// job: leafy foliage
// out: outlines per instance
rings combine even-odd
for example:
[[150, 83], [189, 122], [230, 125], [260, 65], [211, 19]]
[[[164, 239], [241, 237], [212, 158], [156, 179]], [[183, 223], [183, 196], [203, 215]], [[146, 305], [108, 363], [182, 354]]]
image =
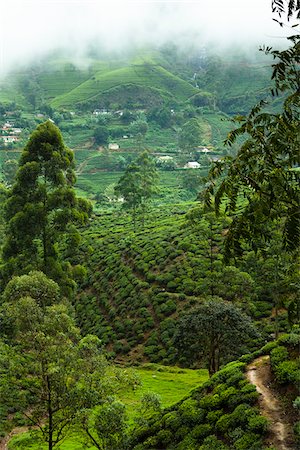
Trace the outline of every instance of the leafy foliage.
[[66, 232], [75, 233], [75, 229], [71, 230], [70, 225], [76, 223], [84, 223], [88, 218], [91, 208], [89, 202], [77, 198], [74, 191], [75, 175], [73, 169], [73, 153], [64, 144], [59, 129], [49, 121], [40, 125], [30, 138], [22, 153], [15, 182], [10, 192], [6, 203], [7, 235], [3, 251], [3, 258], [4, 262], [3, 275], [7, 281], [12, 274], [22, 274], [34, 269], [42, 270], [49, 276], [57, 280], [65, 287], [67, 293], [70, 288], [70, 281], [68, 281], [68, 268], [65, 264], [64, 269], [59, 261], [58, 246]]
[[244, 342], [251, 337], [257, 337], [257, 333], [254, 326], [248, 317], [244, 315], [232, 304], [225, 302], [218, 298], [214, 298], [207, 301], [180, 318], [176, 330], [174, 337], [174, 344], [182, 355], [190, 361], [201, 361], [207, 358], [210, 376], [219, 370], [221, 362], [225, 360], [230, 355], [235, 354], [241, 349]]
[[260, 415], [255, 406], [258, 396], [256, 389], [245, 380], [243, 372], [245, 365], [239, 361], [227, 365], [202, 386], [195, 389], [185, 398], [172, 407], [162, 411], [159, 416], [154, 415], [146, 428], [141, 426], [136, 428], [131, 439], [131, 447], [137, 450], [160, 448], [176, 449], [197, 448], [209, 449], [214, 448], [218, 449], [239, 448], [261, 448], [263, 438], [267, 430], [268, 421]]
[[124, 206], [132, 211], [134, 226], [135, 228], [138, 209], [140, 209], [142, 213], [142, 221], [144, 222], [146, 208], [153, 195], [157, 192], [157, 182], [158, 174], [154, 162], [147, 151], [144, 151], [137, 157], [135, 161], [128, 166], [124, 174], [120, 179], [115, 188], [116, 193], [124, 199]]
[[[207, 202], [210, 203], [210, 194], [215, 193], [215, 207], [218, 212], [225, 199], [226, 209], [234, 218], [228, 234], [226, 248], [228, 257], [232, 252], [241, 253], [241, 240], [255, 241], [268, 221], [282, 220], [282, 231], [286, 248], [290, 250], [298, 249], [300, 242], [300, 217], [299, 213], [300, 195], [299, 187], [300, 173], [296, 167], [300, 165], [299, 152], [299, 93], [300, 87], [298, 66], [300, 61], [299, 47], [300, 49], [299, 35], [289, 38], [292, 45], [287, 50], [281, 51], [266, 49], [276, 60], [274, 65], [272, 78], [275, 84], [272, 95], [282, 95], [282, 111], [278, 113], [263, 112], [264, 100], [254, 107], [247, 117], [241, 117], [235, 118], [240, 127], [230, 132], [225, 142], [230, 146], [240, 136], [246, 134], [247, 139], [243, 144], [235, 157], [228, 157], [222, 162], [216, 164], [211, 171], [210, 176], [211, 182], [206, 192], [207, 196]], [[222, 174], [227, 174], [216, 189], [215, 180]], [[242, 204], [240, 198], [244, 198]], [[266, 240], [270, 237], [265, 235]]]

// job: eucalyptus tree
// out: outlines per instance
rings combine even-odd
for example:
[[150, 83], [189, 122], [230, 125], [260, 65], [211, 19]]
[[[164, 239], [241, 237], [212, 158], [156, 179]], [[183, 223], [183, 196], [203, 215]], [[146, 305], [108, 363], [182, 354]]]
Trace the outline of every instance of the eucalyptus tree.
[[72, 151], [65, 146], [60, 131], [50, 120], [38, 126], [32, 134], [21, 155], [15, 181], [9, 193], [5, 209], [7, 223], [6, 234], [6, 239], [3, 250], [3, 262], [2, 273], [6, 281], [14, 274], [27, 273], [31, 270], [41, 270], [50, 277], [67, 286], [67, 266], [63, 267], [59, 259], [59, 243], [63, 241], [67, 231], [72, 224], [85, 223], [91, 211], [90, 203], [75, 196], [74, 185], [76, 180], [74, 170], [74, 156]]
[[138, 212], [141, 211], [142, 224], [144, 224], [146, 209], [149, 203], [158, 190], [157, 184], [158, 178], [158, 172], [156, 168], [154, 160], [150, 156], [148, 151], [144, 151], [129, 165], [115, 187], [115, 191], [118, 196], [122, 197], [124, 206], [127, 209], [131, 210], [133, 219], [134, 228], [136, 228], [136, 224]]
[[10, 345], [0, 344], [0, 411], [14, 411], [6, 419], [13, 420], [15, 413], [24, 417], [33, 428], [33, 434], [46, 443], [48, 450], [51, 450], [60, 444], [73, 426], [80, 425], [86, 432], [86, 423], [94, 418], [93, 411], [97, 405], [109, 404], [111, 397], [119, 388], [131, 383], [130, 377], [122, 375], [122, 371], [111, 366], [106, 359], [101, 347], [101, 341], [95, 336], [81, 337], [67, 306], [62, 303], [44, 307], [39, 306], [37, 301], [29, 297], [24, 297], [7, 306], [6, 314], [9, 315], [15, 329], [14, 338]]
[[[32, 427], [35, 435], [46, 443], [49, 450], [59, 445], [74, 425], [80, 426], [88, 435], [90, 429], [88, 424], [96, 422], [98, 434], [102, 438], [104, 424], [94, 411], [95, 406], [111, 405], [111, 398], [118, 390], [136, 382], [136, 378], [131, 373], [114, 367], [108, 363], [98, 337], [89, 335], [82, 338], [75, 322], [72, 308], [66, 301], [62, 302], [59, 287], [55, 282], [39, 272], [33, 272], [28, 275], [16, 276], [8, 283], [3, 295], [4, 303], [0, 307], [1, 334], [4, 340], [0, 342], [0, 416], [5, 422], [13, 421], [15, 414], [23, 416]], [[114, 427], [107, 424], [107, 433], [112, 441], [121, 439]], [[3, 324], [8, 326], [3, 330]], [[110, 416], [116, 410], [112, 409]], [[101, 408], [102, 415], [105, 408]]]

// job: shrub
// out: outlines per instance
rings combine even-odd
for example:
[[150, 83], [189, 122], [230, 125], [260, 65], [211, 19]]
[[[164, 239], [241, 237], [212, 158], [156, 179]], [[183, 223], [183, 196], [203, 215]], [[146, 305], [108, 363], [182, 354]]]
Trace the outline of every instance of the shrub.
[[296, 409], [300, 410], [300, 396], [298, 396], [293, 402], [293, 407]]
[[259, 395], [257, 391], [255, 386], [248, 383], [248, 384], [241, 388], [236, 394], [236, 395], [232, 396], [228, 399], [228, 403], [231, 407], [235, 407], [241, 403], [245, 403], [252, 404], [258, 399]]
[[172, 442], [173, 434], [170, 430], [160, 430], [157, 435], [158, 442], [164, 445], [166, 445]]
[[220, 398], [218, 394], [213, 394], [215, 395], [210, 394], [209, 395], [205, 395], [199, 402], [200, 407], [205, 409], [208, 410], [213, 410], [218, 408], [221, 404]]
[[220, 399], [220, 401], [226, 404], [227, 403], [229, 398], [237, 394], [238, 392], [238, 390], [232, 386], [230, 386], [230, 387], [224, 390], [219, 393]]
[[281, 337], [277, 340], [281, 343], [284, 343], [288, 345], [297, 349], [299, 348], [300, 342], [300, 335], [299, 331], [297, 334], [297, 329], [296, 329], [290, 333], [291, 334], [280, 336]]
[[158, 440], [156, 436], [152, 436], [147, 439], [146, 439], [144, 443], [144, 447], [142, 447], [146, 449], [149, 448], [156, 448], [158, 444]]
[[175, 411], [168, 413], [163, 416], [162, 421], [167, 428], [169, 428], [174, 431], [178, 429], [180, 427], [181, 423], [181, 418], [176, 411]]
[[251, 354], [247, 354], [243, 355], [243, 356], [239, 358], [239, 361], [243, 362], [248, 364], [249, 363], [253, 360], [253, 355]]
[[243, 369], [245, 368], [246, 364], [242, 362], [234, 362], [228, 364], [223, 368], [211, 377], [211, 380], [216, 383], [228, 382], [228, 380], [231, 376], [235, 374], [240, 373], [242, 374]]
[[261, 450], [262, 448], [262, 443], [258, 435], [252, 432], [245, 432], [244, 435], [235, 442], [234, 447], [237, 450]]
[[242, 403], [236, 407], [232, 414], [232, 416], [237, 424], [240, 425], [244, 425], [248, 423], [250, 419], [256, 415], [255, 411], [252, 407], [247, 404]]
[[274, 371], [277, 381], [281, 384], [289, 383], [290, 382], [298, 386], [300, 382], [299, 363], [300, 362], [296, 361], [288, 360], [290, 361], [285, 361], [274, 367]]
[[206, 419], [206, 421], [212, 424], [215, 424], [221, 417], [224, 413], [223, 410], [214, 410], [216, 411], [211, 411], [207, 414]]
[[190, 429], [186, 426], [180, 426], [182, 427], [178, 428], [175, 434], [176, 439], [180, 440], [184, 438], [190, 431]]
[[195, 439], [199, 441], [201, 440], [201, 441], [206, 437], [212, 432], [212, 426], [209, 424], [200, 424], [193, 428], [192, 433], [191, 431], [191, 436]]
[[212, 435], [213, 436], [208, 436], [203, 442], [203, 443], [199, 448], [199, 450], [229, 450], [229, 446], [228, 448], [222, 441], [218, 440], [216, 436]]
[[288, 359], [288, 352], [285, 346], [278, 346], [272, 350], [270, 354], [270, 358], [271, 364], [273, 368], [282, 362]]
[[233, 429], [237, 425], [237, 421], [235, 417], [231, 414], [224, 414], [224, 415], [220, 417], [216, 424], [216, 429], [221, 432], [223, 433], [227, 433], [228, 431]]
[[249, 420], [248, 427], [250, 431], [257, 432], [258, 434], [262, 434], [266, 432], [268, 427], [268, 420], [263, 416], [254, 416], [256, 417], [251, 417]]
[[191, 434], [187, 434], [179, 445], [177, 445], [176, 449], [179, 450], [195, 450], [197, 443], [195, 439], [193, 438]]
[[262, 347], [260, 353], [263, 355], [269, 354], [270, 352], [278, 346], [278, 343], [275, 341], [273, 341], [266, 344], [266, 345]]
[[300, 446], [300, 421], [299, 421], [297, 422], [296, 422], [293, 429], [294, 431], [295, 438], [296, 444], [299, 444]]
[[153, 345], [145, 347], [144, 348], [144, 355], [149, 356], [150, 356], [157, 353], [158, 349], [158, 347]]
[[179, 406], [179, 414], [180, 412], [182, 422], [186, 424], [186, 425], [190, 425], [201, 422], [204, 418], [205, 413], [200, 407], [199, 409], [198, 403], [197, 401], [190, 398], [186, 400]]

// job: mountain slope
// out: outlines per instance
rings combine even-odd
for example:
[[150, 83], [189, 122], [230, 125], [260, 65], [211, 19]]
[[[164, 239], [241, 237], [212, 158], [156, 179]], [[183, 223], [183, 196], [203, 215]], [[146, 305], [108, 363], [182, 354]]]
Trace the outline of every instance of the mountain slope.
[[[177, 355], [172, 342], [178, 317], [192, 308], [202, 303], [205, 298], [211, 295], [220, 297], [227, 301], [231, 301], [257, 320], [261, 320], [261, 328], [267, 334], [274, 331], [272, 320], [272, 297], [259, 298], [256, 292], [266, 284], [266, 278], [258, 279], [246, 272], [247, 268], [240, 268], [222, 265], [222, 250], [224, 237], [228, 226], [228, 220], [222, 217], [216, 219], [197, 208], [185, 215], [192, 205], [187, 204], [160, 207], [156, 208], [146, 217], [145, 226], [141, 226], [134, 232], [130, 216], [118, 212], [100, 215], [84, 232], [86, 246], [82, 250], [82, 262], [88, 266], [88, 277], [81, 287], [81, 293], [74, 302], [79, 324], [84, 333], [97, 334], [115, 356], [133, 361], [142, 361], [147, 360], [169, 364], [177, 362]], [[280, 313], [280, 327], [287, 327], [285, 310]], [[180, 360], [184, 364], [188, 364], [189, 360]]]
[[180, 78], [172, 74], [162, 67], [158, 65], [145, 63], [147, 64], [133, 65], [126, 67], [103, 73], [102, 71], [97, 73], [91, 78], [78, 86], [65, 95], [59, 96], [52, 101], [51, 105], [56, 108], [63, 107], [71, 107], [81, 102], [95, 100], [103, 94], [113, 88], [119, 87], [123, 85], [133, 84], [150, 88], [158, 89], [162, 91], [162, 95], [170, 94], [174, 96], [179, 100], [185, 100], [198, 92], [198, 90]]
[[[296, 448], [299, 443], [299, 425], [296, 421], [295, 398], [299, 392], [299, 354], [298, 349], [300, 335], [295, 332], [289, 335], [282, 336], [279, 341], [270, 343], [252, 354], [242, 356], [238, 361], [230, 363], [210, 378], [210, 380], [194, 390], [191, 394], [175, 405], [151, 417], [145, 425], [136, 429], [130, 448], [137, 450], [151, 449], [202, 450], [258, 450], [269, 449], [292, 450]], [[257, 390], [256, 385], [260, 383], [260, 377], [266, 369], [269, 374], [264, 392]], [[257, 363], [259, 372], [253, 384], [248, 381], [249, 374]], [[267, 415], [264, 403], [266, 394], [276, 403], [269, 409]], [[289, 394], [284, 403], [280, 398], [280, 390], [284, 387]], [[293, 435], [292, 428], [293, 424], [295, 434]], [[272, 362], [268, 365], [269, 357]]]

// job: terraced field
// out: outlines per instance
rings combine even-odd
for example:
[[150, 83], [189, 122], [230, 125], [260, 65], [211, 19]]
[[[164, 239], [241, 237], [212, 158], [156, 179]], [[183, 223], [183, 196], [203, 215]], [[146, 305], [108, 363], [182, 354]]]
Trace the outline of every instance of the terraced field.
[[64, 106], [73, 106], [78, 103], [88, 100], [92, 100], [113, 88], [123, 85], [134, 84], [146, 87], [155, 88], [161, 90], [163, 95], [170, 94], [175, 96], [179, 100], [185, 100], [198, 92], [198, 90], [183, 80], [169, 72], [161, 66], [150, 64], [144, 64], [140, 65], [133, 65], [104, 73], [101, 71], [96, 74], [90, 79], [86, 81], [65, 95], [59, 96], [51, 102], [52, 107], [58, 108]]

